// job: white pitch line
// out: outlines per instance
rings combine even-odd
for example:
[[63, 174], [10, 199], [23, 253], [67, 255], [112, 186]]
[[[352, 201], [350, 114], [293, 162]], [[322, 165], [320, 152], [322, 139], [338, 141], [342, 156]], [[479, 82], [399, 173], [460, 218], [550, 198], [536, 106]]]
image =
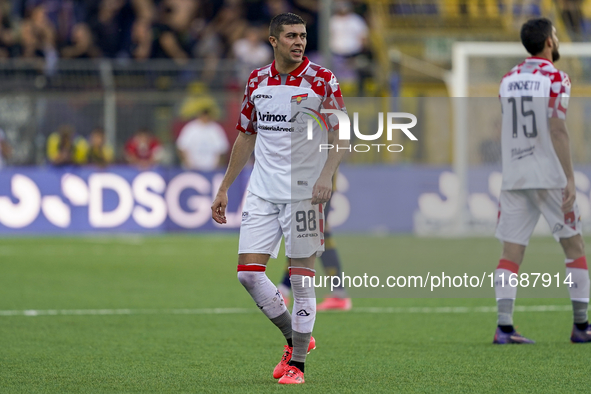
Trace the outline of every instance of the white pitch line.
[[[75, 315], [79, 316], [86, 315], [201, 315], [230, 314], [243, 314], [256, 313], [258, 310], [254, 308], [205, 308], [203, 309], [82, 309], [60, 310], [56, 309], [50, 310], [0, 310], [0, 316], [25, 316], [29, 317], [42, 316]], [[415, 314], [450, 314], [473, 313], [496, 313], [497, 307], [358, 307], [352, 309], [349, 313], [363, 313], [382, 314], [386, 313]], [[531, 306], [515, 306], [515, 311], [520, 312], [564, 312], [571, 311], [572, 307], [568, 305], [535, 305]]]

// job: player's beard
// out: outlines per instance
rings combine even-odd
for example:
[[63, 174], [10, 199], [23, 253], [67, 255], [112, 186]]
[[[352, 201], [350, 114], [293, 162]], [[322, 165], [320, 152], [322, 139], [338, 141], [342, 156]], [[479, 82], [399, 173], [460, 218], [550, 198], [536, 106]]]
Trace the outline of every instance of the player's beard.
[[560, 55], [557, 47], [554, 47], [552, 51], [552, 61], [555, 62], [559, 60], [560, 59]]

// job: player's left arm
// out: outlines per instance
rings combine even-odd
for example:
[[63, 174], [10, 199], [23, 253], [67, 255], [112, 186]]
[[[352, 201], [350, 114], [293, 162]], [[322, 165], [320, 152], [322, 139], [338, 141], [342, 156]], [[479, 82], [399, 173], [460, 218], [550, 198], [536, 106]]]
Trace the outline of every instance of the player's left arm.
[[[337, 135], [336, 124], [329, 133], [329, 137], [334, 148], [329, 150], [328, 156], [320, 175], [313, 188], [312, 193], [312, 204], [326, 203], [331, 197], [333, 189], [333, 178], [344, 155], [349, 146], [349, 140], [340, 140]], [[327, 85], [327, 97], [324, 103], [324, 107], [346, 111], [339, 86], [335, 77], [331, 73], [331, 78]]]
[[566, 123], [566, 115], [570, 93], [571, 84], [568, 75], [562, 74], [562, 82], [558, 93], [551, 92], [549, 112], [550, 111], [549, 125], [551, 140], [555, 151], [565, 174], [567, 180], [567, 184], [563, 191], [563, 198], [562, 211], [565, 213], [572, 211], [576, 196], [576, 192], [573, 166], [570, 148], [570, 141], [568, 129]]

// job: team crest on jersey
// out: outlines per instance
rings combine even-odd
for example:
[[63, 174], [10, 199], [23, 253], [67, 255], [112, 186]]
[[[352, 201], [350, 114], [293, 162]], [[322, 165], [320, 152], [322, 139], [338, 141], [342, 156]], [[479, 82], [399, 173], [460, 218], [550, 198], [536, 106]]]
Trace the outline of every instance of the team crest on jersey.
[[301, 95], [296, 95], [291, 97], [291, 102], [295, 102], [299, 105], [302, 101], [307, 99], [308, 98], [308, 94], [299, 94]]

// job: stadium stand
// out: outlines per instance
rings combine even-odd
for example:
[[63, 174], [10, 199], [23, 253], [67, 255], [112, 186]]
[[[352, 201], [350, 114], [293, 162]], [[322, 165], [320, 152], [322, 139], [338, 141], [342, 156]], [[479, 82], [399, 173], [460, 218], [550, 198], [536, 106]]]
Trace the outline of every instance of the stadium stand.
[[[97, 0], [82, 2], [71, 0], [0, 0], [0, 93], [12, 93], [0, 96], [0, 124], [14, 150], [9, 164], [44, 164], [47, 136], [66, 121], [85, 137], [97, 126], [104, 128], [107, 141], [115, 148], [118, 161], [123, 162], [123, 146], [138, 128], [149, 128], [162, 141], [168, 154], [163, 156], [163, 164], [179, 164], [174, 155], [174, 140], [183, 102], [190, 97], [213, 97], [227, 113], [236, 113], [243, 87], [245, 71], [256, 65], [245, 63], [244, 52], [257, 45], [261, 60], [267, 56], [265, 24], [278, 12], [291, 11], [301, 14], [308, 23], [309, 38], [307, 53], [312, 59], [319, 57], [318, 27], [319, 23], [319, 3], [302, 0], [239, 0], [188, 2], [176, 0]], [[338, 74], [345, 97], [412, 97], [412, 110], [421, 111], [423, 97], [447, 97], [449, 92], [443, 78], [451, 66], [451, 45], [457, 41], [515, 41], [519, 25], [530, 16], [547, 15], [554, 21], [564, 42], [586, 40], [591, 32], [591, 1], [545, 0], [368, 0], [349, 2], [354, 13], [362, 17], [369, 27], [369, 42], [359, 59], [353, 81]], [[419, 145], [394, 159], [381, 155], [350, 155], [347, 160], [355, 163], [396, 161], [434, 163], [451, 163], [451, 152]], [[233, 130], [235, 119], [230, 116], [222, 118], [225, 130]], [[436, 144], [449, 146], [450, 133], [444, 132]]]

